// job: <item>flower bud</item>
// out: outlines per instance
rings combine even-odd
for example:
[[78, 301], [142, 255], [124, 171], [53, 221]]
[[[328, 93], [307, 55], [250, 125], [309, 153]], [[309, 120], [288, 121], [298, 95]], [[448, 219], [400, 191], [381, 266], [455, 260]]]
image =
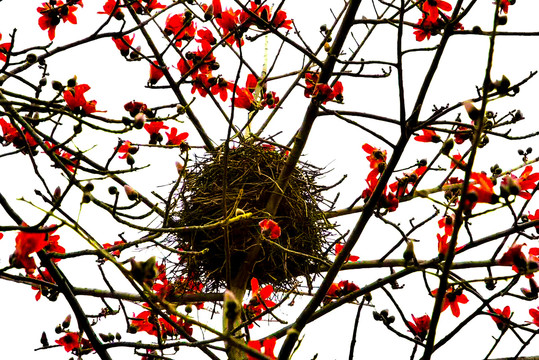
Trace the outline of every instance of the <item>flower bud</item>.
[[135, 116], [133, 126], [137, 129], [142, 129], [145, 123], [146, 119], [146, 115], [143, 113], [139, 113]]
[[476, 121], [478, 120], [480, 115], [480, 111], [476, 108], [472, 101], [465, 101], [464, 100], [463, 105], [469, 117], [472, 121]]
[[39, 82], [39, 86], [43, 86], [42, 87], [46, 85], [47, 83], [47, 78], [44, 77], [40, 79]]
[[33, 53], [28, 53], [30, 54], [27, 54], [26, 58], [26, 62], [27, 62], [31, 64], [35, 63], [37, 60], [37, 55]]
[[59, 91], [63, 90], [63, 86], [61, 82], [55, 80], [55, 81], [52, 82], [52, 88], [57, 91]]
[[45, 331], [43, 331], [41, 337], [40, 341], [43, 347], [48, 347], [49, 345], [48, 339], [46, 335]]
[[89, 192], [93, 191], [95, 187], [94, 186], [92, 182], [88, 182], [83, 188], [84, 191]]
[[65, 329], [68, 328], [70, 326], [71, 320], [71, 316], [69, 313], [69, 316], [68, 314], [64, 320], [61, 325], [63, 326], [61, 327]]
[[58, 200], [59, 200], [62, 194], [61, 188], [58, 185], [54, 191], [53, 195], [53, 199], [57, 201]]
[[67, 86], [70, 87], [75, 87], [77, 84], [77, 78], [75, 75], [74, 77], [68, 80], [67, 82]]
[[188, 315], [189, 314], [193, 311], [192, 305], [191, 304], [187, 304], [186, 306], [185, 304], [185, 311]]
[[82, 124], [80, 123], [76, 123], [78, 124], [74, 125], [73, 130], [75, 134], [78, 134], [82, 132]]
[[84, 203], [90, 203], [91, 201], [91, 194], [87, 192], [84, 192], [82, 198], [81, 202]]
[[406, 264], [414, 258], [414, 251], [413, 240], [409, 239], [411, 240], [408, 240], [406, 248], [403, 254], [403, 258]]
[[128, 153], [126, 157], [126, 160], [127, 164], [131, 166], [134, 165], [135, 161], [134, 157], [130, 154]]
[[137, 191], [135, 189], [128, 185], [124, 185], [124, 189], [128, 199], [134, 201], [138, 199], [139, 195]]
[[137, 327], [133, 325], [129, 325], [128, 329], [127, 330], [128, 333], [132, 334], [136, 334], [138, 332], [138, 328]]
[[108, 189], [109, 194], [113, 195], [117, 194], [118, 191], [116, 187], [114, 186], [110, 186]]
[[451, 138], [447, 139], [442, 146], [441, 153], [444, 155], [449, 156], [450, 151], [451, 151], [454, 146], [454, 140]]
[[239, 306], [238, 301], [233, 292], [227, 289], [224, 294], [224, 313], [226, 318], [231, 319], [235, 319], [237, 316], [239, 312]]

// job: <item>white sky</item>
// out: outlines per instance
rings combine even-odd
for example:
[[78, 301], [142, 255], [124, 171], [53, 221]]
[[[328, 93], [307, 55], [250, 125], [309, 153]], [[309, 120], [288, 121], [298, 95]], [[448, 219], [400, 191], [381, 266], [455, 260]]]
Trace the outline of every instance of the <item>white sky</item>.
[[[106, 116], [117, 117], [124, 115], [123, 104], [131, 100], [141, 100], [152, 106], [175, 101], [166, 91], [145, 89], [148, 67], [145, 63], [126, 63], [110, 39], [103, 39], [82, 48], [59, 54], [49, 60], [49, 83], [54, 79], [64, 81], [76, 74], [80, 83], [87, 83], [92, 87], [85, 98], [97, 100], [97, 108], [107, 110]], [[42, 331], [46, 331], [51, 343], [58, 338], [53, 329], [70, 311], [62, 297], [54, 304], [45, 299], [35, 302], [33, 289], [2, 280], [0, 302], [4, 323], [0, 328], [1, 357], [27, 359], [67, 359], [71, 356], [61, 349], [34, 352]], [[361, 146], [366, 142], [378, 147], [383, 144], [336, 119], [327, 117], [317, 120], [305, 152], [308, 160], [316, 165], [335, 169], [323, 180], [330, 184], [347, 172], [348, 178], [339, 189], [342, 193], [339, 207], [345, 207], [362, 192], [368, 168]], [[451, 40], [423, 110], [426, 115], [434, 105], [452, 104], [476, 96], [475, 86], [482, 82], [486, 57], [487, 37], [456, 36]], [[305, 328], [303, 342], [295, 358], [310, 359], [317, 353], [320, 360], [347, 358], [356, 305], [347, 305]], [[343, 79], [346, 108], [397, 117], [396, 71], [387, 79]], [[4, 174], [0, 178], [0, 191], [28, 221], [39, 219], [41, 213], [16, 198], [39, 202], [32, 190], [42, 187], [33, 175], [27, 157], [0, 157]], [[6, 43], [12, 28], [17, 28], [17, 49], [48, 43], [47, 33], [37, 26], [39, 1], [0, 1], [0, 30]], [[412, 345], [391, 333], [372, 319], [370, 308], [366, 308], [361, 315], [355, 358], [409, 358]], [[504, 73], [515, 83], [537, 68], [536, 52], [538, 40], [532, 37], [504, 38], [497, 38], [493, 78], [498, 79]], [[498, 333], [489, 316], [480, 316], [439, 352], [435, 353], [434, 359], [483, 358]], [[319, 25], [332, 23], [329, 5], [338, 13], [341, 1], [289, 1], [283, 8], [296, 23], [306, 41], [314, 47], [319, 40]], [[137, 164], [151, 163], [151, 170], [125, 177], [135, 188], [149, 191], [175, 180], [177, 153], [159, 154], [141, 149], [137, 155]], [[77, 10], [78, 25], [60, 24], [52, 48], [90, 34], [105, 15], [97, 15], [105, 1], [86, 1], [84, 8]], [[265, 134], [284, 133], [276, 139], [286, 143], [299, 124], [309, 101], [303, 97], [302, 89], [297, 89]], [[434, 301], [426, 296], [420, 277], [415, 275], [401, 282], [407, 286], [395, 294], [406, 316], [429, 314]], [[120, 229], [94, 205], [84, 205], [79, 220], [100, 243], [117, 241]], [[511, 148], [492, 138], [492, 144], [480, 153], [477, 170], [487, 170], [495, 161], [504, 169], [520, 164], [515, 148], [534, 146], [534, 138]], [[535, 131], [537, 80], [523, 86], [518, 97], [492, 103], [489, 108], [502, 114], [516, 108], [520, 108]], [[431, 57], [430, 53], [416, 52], [405, 57], [406, 100], [409, 112]], [[63, 260], [59, 265], [76, 286], [105, 288], [92, 260]], [[353, 253], [364, 259], [374, 259], [392, 246], [399, 235], [395, 232], [379, 234], [374, 225], [367, 228], [364, 241], [360, 242]], [[537, 31], [537, 23], [529, 14], [538, 14], [539, 6], [536, 2], [519, 0], [509, 11], [509, 23], [503, 30]], [[378, 31], [361, 56], [367, 59], [394, 60], [395, 47], [394, 42], [395, 31], [386, 26]], [[225, 122], [207, 109], [208, 99], [197, 99], [193, 106], [216, 142], [225, 137]], [[401, 207], [391, 218], [406, 227], [411, 213], [420, 219], [432, 212], [432, 203], [416, 201]], [[476, 24], [488, 30], [493, 7], [490, 1], [480, 1], [464, 25], [467, 30]], [[416, 248], [418, 257], [431, 258], [436, 252], [435, 223], [417, 236], [423, 241]], [[348, 272], [339, 275], [338, 280], [351, 280], [361, 286], [388, 274], [384, 271]], [[98, 143], [99, 149], [115, 147], [117, 136], [79, 138], [76, 145], [87, 150]], [[414, 143], [407, 152], [407, 165], [435, 150], [437, 145]], [[282, 56], [279, 71], [299, 69], [303, 60], [288, 47]], [[13, 252], [15, 234], [9, 233], [0, 242], [0, 267], [7, 265], [9, 254]], [[61, 243], [69, 252], [86, 246], [73, 232], [61, 231]], [[511, 356], [517, 345], [512, 334], [507, 334], [494, 357]], [[99, 332], [125, 332], [121, 319], [107, 319], [97, 326]], [[514, 321], [522, 323], [530, 318], [526, 309], [539, 306], [539, 302], [535, 301], [514, 308]], [[440, 337], [458, 323], [447, 310], [442, 316], [438, 332]], [[373, 294], [376, 309], [393, 308], [385, 295], [379, 290]], [[246, 55], [259, 71], [263, 61], [263, 49], [259, 47]], [[434, 46], [440, 37], [418, 44], [408, 29], [405, 47]], [[187, 122], [175, 126], [190, 133], [189, 144], [202, 145], [192, 126]], [[485, 233], [508, 223], [503, 215], [482, 225]], [[292, 321], [302, 308], [300, 300], [294, 307], [283, 306], [284, 318]], [[474, 310], [479, 303], [469, 294], [470, 303], [462, 306], [461, 320]], [[143, 130], [121, 137], [136, 142], [147, 142], [147, 133]], [[354, 225], [358, 214], [339, 219], [342, 231]], [[131, 291], [110, 266], [108, 272], [113, 280], [117, 280], [118, 290]], [[89, 312], [97, 313], [102, 305], [90, 299], [81, 298], [82, 304], [89, 304]], [[45, 160], [41, 168], [61, 186], [66, 181], [48, 169]], [[253, 329], [252, 338], [263, 336], [270, 332], [261, 320], [261, 327]], [[72, 191], [72, 215], [78, 212], [79, 194]], [[371, 16], [370, 2], [363, 2], [359, 15]], [[205, 320], [212, 314], [210, 304], [196, 315]], [[395, 140], [394, 130], [378, 126], [377, 130]], [[113, 358], [135, 358], [128, 352], [111, 352]], [[356, 26], [353, 31], [358, 39], [365, 33], [364, 28]], [[0, 210], [0, 224], [12, 224], [4, 213]], [[228, 59], [216, 53], [223, 72]], [[17, 89], [18, 84], [11, 80], [3, 85], [10, 90]], [[270, 38], [270, 55], [280, 44]], [[94, 156], [105, 159], [110, 155], [93, 150]], [[503, 308], [505, 299], [498, 299], [492, 306]], [[131, 230], [125, 233], [134, 239], [142, 235]], [[124, 340], [138, 340], [138, 335], [124, 335]], [[142, 35], [136, 34], [135, 44], [143, 44]], [[238, 122], [247, 113], [238, 108]], [[105, 194], [108, 185], [95, 190], [99, 194]], [[380, 72], [380, 67], [372, 66], [366, 72]], [[279, 84], [270, 84], [269, 90], [279, 91]], [[179, 359], [192, 351], [181, 349]], [[536, 355], [533, 344], [526, 353]], [[454, 120], [457, 113], [451, 113], [446, 120]], [[398, 319], [396, 328], [406, 331]], [[359, 119], [362, 124], [370, 124], [371, 120]], [[199, 359], [199, 351], [188, 358]], [[234, 70], [224, 76], [231, 80]], [[118, 25], [113, 21], [110, 30]], [[260, 124], [264, 116], [253, 124]], [[11, 149], [3, 148], [1, 154]]]

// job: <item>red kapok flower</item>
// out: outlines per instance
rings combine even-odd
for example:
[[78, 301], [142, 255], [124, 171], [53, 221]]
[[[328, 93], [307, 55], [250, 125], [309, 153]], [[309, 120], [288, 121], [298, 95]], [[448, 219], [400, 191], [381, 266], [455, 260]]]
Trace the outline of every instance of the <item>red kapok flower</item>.
[[78, 333], [71, 332], [67, 332], [66, 335], [55, 341], [59, 345], [63, 346], [66, 352], [70, 352], [75, 349], [79, 348], [84, 349], [92, 348], [90, 341], [81, 337]]
[[[4, 61], [4, 63], [7, 59], [6, 55], [9, 51], [11, 47], [11, 43], [2, 43], [4, 44], [0, 44], [0, 61]], [[0, 41], [2, 38], [2, 34], [0, 34]]]
[[453, 232], [454, 214], [450, 215], [446, 215], [443, 217], [438, 221], [438, 225], [440, 228], [444, 228], [444, 231], [445, 235], [451, 236], [452, 232]]
[[441, 0], [426, 0], [423, 4], [423, 9], [428, 15], [427, 20], [428, 18], [431, 22], [435, 22], [438, 19], [439, 15], [439, 10], [448, 11], [452, 10], [452, 6], [450, 4], [445, 1]]
[[426, 338], [427, 335], [430, 328], [430, 317], [427, 315], [422, 316], [418, 318], [417, 318], [412, 314], [413, 323], [409, 321], [408, 324], [411, 330], [410, 331], [417, 337], [422, 341]]
[[499, 265], [512, 265], [516, 266], [518, 270], [526, 271], [527, 261], [526, 257], [522, 251], [521, 248], [527, 244], [513, 244], [502, 256], [499, 261]]
[[129, 35], [126, 35], [121, 38], [112, 38], [116, 46], [121, 53], [124, 57], [128, 55], [129, 53], [130, 47], [133, 43], [135, 35], [133, 34], [130, 38]]
[[[253, 277], [251, 280], [251, 298], [249, 304], [244, 304], [244, 308], [250, 317], [257, 317], [266, 310], [276, 306], [274, 302], [268, 299], [273, 294], [273, 289], [272, 285], [267, 285], [260, 289], [259, 283], [257, 279]], [[249, 328], [253, 327], [252, 323]]]
[[279, 226], [275, 221], [269, 219], [265, 219], [261, 221], [260, 220], [259, 225], [263, 234], [269, 234], [270, 239], [275, 239], [279, 238], [281, 234], [281, 230]]
[[476, 203], [486, 203], [493, 204], [498, 201], [498, 196], [494, 194], [493, 186], [492, 180], [484, 173], [471, 173], [471, 180], [474, 182], [470, 182], [468, 194], [467, 198], [465, 200], [467, 203], [467, 208], [472, 210]]
[[531, 315], [533, 319], [532, 323], [539, 327], [539, 311], [537, 309], [539, 309], [539, 307], [536, 309], [533, 309], [533, 308], [529, 310], [529, 314]]
[[[452, 286], [446, 290], [442, 306], [442, 311], [445, 311], [449, 307], [451, 307], [452, 314], [456, 317], [460, 317], [460, 312], [459, 303], [465, 304], [469, 301], [466, 296], [462, 293], [462, 289], [455, 290]], [[436, 289], [431, 292], [432, 296], [437, 296], [438, 289]]]
[[[508, 8], [509, 6], [514, 4], [515, 2], [515, 0], [500, 0], [499, 11], [504, 13], [507, 14], [508, 12]], [[496, 1], [492, 3], [496, 5]]]
[[56, 27], [60, 22], [61, 19], [64, 23], [68, 21], [73, 24], [77, 24], [77, 19], [74, 13], [77, 9], [76, 6], [64, 4], [62, 1], [58, 0], [54, 6], [49, 3], [42, 3], [43, 7], [38, 7], [37, 10], [42, 16], [38, 19], [38, 23], [42, 30], [48, 30], [48, 35], [50, 40], [53, 40], [55, 37], [55, 33]]
[[[262, 344], [260, 340], [256, 340], [250, 341], [248, 342], [248, 346], [260, 352], [261, 352], [262, 348], [264, 348], [264, 350], [263, 354], [270, 358], [270, 359], [275, 360], [276, 358], [274, 354], [274, 347], [275, 349], [277, 339], [274, 337], [271, 338], [263, 339]], [[246, 353], [248, 360], [256, 360], [256, 358]]]
[[64, 91], [63, 94], [64, 99], [71, 110], [75, 110], [77, 107], [81, 107], [86, 104], [86, 100], [84, 95], [90, 88], [90, 86], [86, 84], [82, 84], [76, 85], [74, 87]]
[[167, 129], [170, 127], [163, 125], [165, 124], [161, 121], [153, 121], [148, 123], [147, 122], [144, 126], [144, 128], [150, 135], [155, 134], [156, 134], [162, 129]]
[[520, 176], [516, 180], [519, 186], [521, 191], [518, 195], [527, 200], [531, 199], [531, 194], [525, 190], [531, 190], [535, 189], [539, 180], [539, 173], [530, 173], [533, 171], [533, 167], [530, 165], [525, 168]]
[[345, 280], [338, 283], [332, 283], [329, 288], [323, 301], [325, 305], [329, 303], [333, 300], [342, 296], [344, 296], [353, 292], [360, 289], [355, 283]]
[[[345, 262], [351, 261], [349, 262], [355, 262], [359, 260], [359, 256], [351, 255], [350, 255], [346, 258]], [[335, 254], [338, 255], [342, 250], [344, 246], [339, 242], [340, 243], [336, 243], [335, 248]]]
[[503, 310], [494, 308], [494, 313], [491, 314], [497, 314], [500, 316], [495, 316], [491, 315], [491, 317], [496, 324], [499, 330], [503, 330], [507, 328], [509, 319], [511, 315], [511, 311], [509, 306], [505, 306]]
[[220, 77], [215, 79], [216, 80], [215, 84], [211, 86], [211, 92], [214, 96], [215, 95], [219, 94], [220, 98], [222, 101], [226, 101], [228, 98], [228, 91], [232, 91], [234, 87], [234, 85], [226, 80]]
[[[115, 241], [114, 244], [107, 243], [103, 244], [103, 248], [106, 249], [108, 249], [114, 246], [125, 244], [126, 242], [122, 240], [117, 240], [119, 241]], [[112, 256], [119, 257], [120, 255], [121, 250], [117, 249], [110, 252]]]
[[441, 140], [440, 136], [436, 134], [437, 133], [433, 130], [426, 129], [422, 129], [423, 135], [418, 135], [414, 137], [415, 140], [421, 142], [426, 142], [439, 143]]
[[147, 105], [141, 102], [132, 101], [130, 102], [129, 102], [124, 105], [124, 109], [129, 112], [131, 116], [135, 117], [138, 113], [142, 113], [146, 112], [147, 108]]
[[249, 111], [251, 111], [255, 110], [256, 106], [256, 102], [255, 102], [253, 94], [246, 88], [237, 88], [236, 92], [237, 96], [234, 99], [234, 105], [235, 107], [247, 109]]
[[[37, 267], [34, 258], [29, 256], [30, 255], [43, 249], [48, 243], [47, 232], [31, 232], [19, 231], [19, 232], [15, 240], [15, 251], [9, 261], [17, 268], [25, 268], [27, 274], [33, 274]], [[24, 222], [21, 226], [28, 226]]]
[[10, 123], [6, 121], [5, 120], [4, 118], [0, 118], [0, 126], [3, 132], [3, 137], [2, 135], [3, 141], [7, 144], [8, 144], [12, 143], [15, 139], [19, 137], [19, 133], [15, 127]]
[[187, 132], [177, 133], [177, 128], [173, 127], [170, 132], [171, 133], [166, 133], [168, 140], [166, 144], [167, 145], [181, 145], [187, 138], [189, 134]]
[[[107, 0], [107, 1], [103, 7], [103, 11], [99, 12], [96, 13], [101, 14], [105, 14], [114, 16], [117, 19], [122, 19], [124, 15], [119, 6], [117, 7], [116, 7], [117, 1], [118, 0]], [[116, 10], [114, 12], [115, 6]]]
[[157, 60], [154, 60], [150, 65], [150, 71], [148, 83], [151, 85], [155, 85], [164, 75], [163, 71], [161, 69]]

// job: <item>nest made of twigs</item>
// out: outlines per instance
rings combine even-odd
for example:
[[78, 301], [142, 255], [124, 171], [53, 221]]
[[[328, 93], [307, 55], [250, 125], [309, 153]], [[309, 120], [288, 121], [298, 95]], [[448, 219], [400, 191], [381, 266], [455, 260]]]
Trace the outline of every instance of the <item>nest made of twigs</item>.
[[297, 276], [305, 276], [309, 279], [327, 259], [328, 248], [327, 237], [332, 226], [324, 217], [318, 205], [322, 200], [321, 187], [314, 183], [321, 174], [321, 169], [302, 163], [294, 170], [274, 219], [281, 228], [281, 237], [273, 240], [261, 234], [259, 222], [269, 216], [264, 210], [270, 195], [275, 189], [277, 178], [287, 159], [286, 153], [271, 146], [247, 144], [229, 150], [228, 159], [220, 152], [196, 159], [194, 165], [189, 168], [178, 196], [178, 207], [174, 217], [177, 226], [202, 226], [222, 221], [225, 217], [223, 208], [224, 190], [224, 181], [226, 181], [226, 203], [227, 215], [252, 214], [247, 219], [229, 223], [227, 227], [219, 226], [176, 233], [169, 237], [175, 247], [188, 252], [203, 252], [183, 256], [175, 271], [177, 277], [194, 279], [204, 284], [206, 290], [220, 290], [226, 285], [226, 261], [225, 230], [228, 234], [231, 279], [235, 277], [246, 258], [247, 251], [259, 240], [262, 246], [249, 277], [255, 277], [262, 283], [268, 283], [279, 289], [289, 289]]

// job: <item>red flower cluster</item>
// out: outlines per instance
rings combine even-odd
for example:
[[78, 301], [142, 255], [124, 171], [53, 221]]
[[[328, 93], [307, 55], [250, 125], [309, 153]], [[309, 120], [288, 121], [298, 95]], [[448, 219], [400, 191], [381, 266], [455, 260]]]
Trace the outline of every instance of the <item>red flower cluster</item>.
[[[7, 59], [6, 55], [9, 51], [11, 48], [11, 43], [4, 43], [0, 44], [0, 61], [4, 61], [4, 63]], [[2, 39], [2, 35], [0, 32], [0, 40]]]
[[323, 302], [326, 304], [330, 303], [333, 300], [351, 293], [354, 291], [361, 289], [352, 282], [345, 280], [338, 283], [332, 283], [330, 287], [327, 292]]
[[182, 43], [182, 40], [190, 40], [194, 38], [196, 33], [196, 26], [194, 22], [192, 22], [192, 17], [188, 16], [184, 13], [179, 14], [168, 15], [166, 22], [164, 31], [166, 35], [173, 36], [176, 46], [180, 47]]
[[[257, 279], [253, 277], [251, 280], [251, 298], [248, 304], [244, 304], [244, 309], [250, 319], [258, 317], [263, 312], [277, 305], [275, 303], [269, 299], [273, 292], [273, 288], [272, 285], [267, 285], [260, 289], [259, 283]], [[254, 327], [252, 323], [249, 327], [250, 328]]]
[[[442, 311], [445, 311], [450, 306], [452, 313], [455, 317], [460, 317], [460, 312], [459, 303], [464, 304], [468, 302], [466, 295], [462, 294], [462, 288], [455, 289], [451, 287], [447, 289], [445, 294], [442, 306]], [[437, 296], [438, 289], [436, 289], [431, 292], [432, 296]]]
[[[264, 350], [263, 354], [270, 358], [270, 359], [275, 360], [276, 358], [274, 354], [274, 347], [275, 349], [277, 339], [275, 337], [264, 339], [262, 342], [259, 340], [248, 341], [248, 346], [260, 352], [262, 352], [262, 348], [264, 348]], [[256, 358], [247, 354], [247, 356], [248, 360], [256, 360]]]
[[274, 221], [269, 219], [265, 219], [261, 221], [260, 220], [259, 225], [262, 233], [268, 235], [270, 239], [276, 239], [280, 237], [281, 235], [281, 229], [278, 224]]
[[37, 147], [37, 143], [29, 132], [25, 131], [25, 129], [21, 127], [21, 133], [10, 123], [6, 121], [2, 118], [0, 118], [0, 127], [2, 130], [4, 136], [0, 136], [0, 142], [5, 146], [11, 144], [15, 147], [22, 150], [23, 153], [27, 153], [30, 148], [30, 152], [35, 152], [35, 148]]
[[67, 88], [63, 93], [64, 100], [65, 100], [68, 107], [75, 113], [81, 113], [82, 115], [86, 115], [97, 112], [104, 112], [96, 110], [96, 100], [87, 101], [84, 95], [90, 88], [90, 86], [86, 84], [80, 84], [73, 87]]
[[[53, 235], [56, 229], [48, 231], [46, 227], [43, 232], [36, 232], [20, 231], [16, 237], [15, 242], [15, 252], [10, 257], [10, 261], [11, 265], [17, 268], [24, 268], [27, 274], [33, 274], [37, 268], [34, 258], [29, 255], [44, 249], [46, 252], [52, 252], [65, 253], [65, 249], [58, 244], [59, 236], [57, 235]], [[54, 259], [55, 263], [61, 259]], [[27, 226], [24, 222], [22, 226]]]
[[73, 1], [67, 2], [70, 4], [64, 4], [62, 0], [57, 0], [53, 6], [49, 3], [42, 3], [42, 7], [38, 7], [37, 10], [42, 16], [38, 19], [38, 23], [42, 30], [48, 30], [48, 36], [50, 40], [54, 40], [56, 27], [60, 24], [60, 21], [66, 22], [68, 21], [73, 24], [77, 24], [77, 19], [74, 13], [77, 9], [76, 5], [80, 5], [82, 8], [82, 1], [73, 2]]
[[[362, 198], [366, 201], [369, 199], [378, 183], [378, 176], [385, 170], [387, 153], [386, 151], [375, 148], [368, 144], [363, 144], [362, 149], [369, 154], [366, 158], [369, 161], [371, 170], [366, 179], [368, 187], [362, 193]], [[389, 211], [395, 211], [398, 206], [399, 201], [397, 195], [391, 192], [387, 193], [387, 185], [377, 205], [381, 208], [385, 208]]]
[[[250, 10], [256, 14], [259, 18], [263, 20], [267, 23], [277, 28], [283, 28], [291, 30], [292, 20], [287, 19], [287, 15], [285, 11], [280, 10], [271, 17], [271, 11], [269, 5], [258, 6], [253, 0], [250, 4]], [[264, 28], [264, 26], [260, 26], [258, 23], [258, 28]], [[257, 19], [252, 19], [255, 21]]]
[[[269, 5], [258, 6], [255, 1], [251, 1], [249, 10], [257, 16], [256, 18], [252, 15], [242, 9], [236, 10], [229, 8], [223, 11], [220, 0], [213, 0], [210, 6], [204, 5], [202, 6], [208, 19], [214, 16], [216, 22], [221, 29], [224, 37], [228, 36], [226, 40], [232, 46], [235, 42], [238, 47], [244, 44], [243, 35], [254, 24], [262, 29], [267, 27], [266, 23], [278, 28], [291, 29], [292, 21], [287, 19], [287, 15], [285, 11], [280, 10], [272, 16]], [[260, 21], [262, 19], [264, 23]]]
[[418, 318], [417, 318], [412, 314], [412, 318], [414, 322], [408, 322], [408, 326], [409, 326], [411, 332], [422, 341], [426, 338], [427, 335], [430, 328], [430, 317], [427, 315], [422, 316]]
[[[416, 37], [416, 41], [420, 42], [426, 39], [429, 40], [432, 35], [436, 35], [440, 34], [445, 27], [450, 18], [449, 16], [445, 16], [445, 18], [439, 17], [433, 21], [423, 15], [423, 17], [418, 20], [417, 26], [414, 26], [414, 34]], [[463, 30], [464, 28], [461, 23], [458, 23], [453, 26], [453, 30]]]
[[332, 89], [328, 84], [319, 83], [319, 73], [315, 73], [307, 72], [305, 75], [305, 81], [306, 85], [304, 93], [305, 97], [311, 97], [316, 100], [322, 102], [320, 103], [325, 104], [329, 101], [335, 100], [337, 102], [341, 103], [343, 100], [343, 86], [341, 82], [337, 81]]
[[[150, 311], [146, 310], [135, 316], [133, 313], [134, 318], [131, 322], [131, 326], [137, 329], [138, 332], [145, 332], [150, 335], [157, 336], [160, 334], [161, 338], [170, 337], [175, 337], [179, 335], [181, 339], [186, 337], [182, 334], [178, 334], [176, 328], [163, 318], [159, 318]], [[177, 316], [172, 314], [170, 317], [172, 321], [180, 327], [182, 327], [188, 335], [192, 335], [193, 331], [191, 324], [182, 319], [178, 319]], [[148, 306], [146, 303], [144, 306]]]

